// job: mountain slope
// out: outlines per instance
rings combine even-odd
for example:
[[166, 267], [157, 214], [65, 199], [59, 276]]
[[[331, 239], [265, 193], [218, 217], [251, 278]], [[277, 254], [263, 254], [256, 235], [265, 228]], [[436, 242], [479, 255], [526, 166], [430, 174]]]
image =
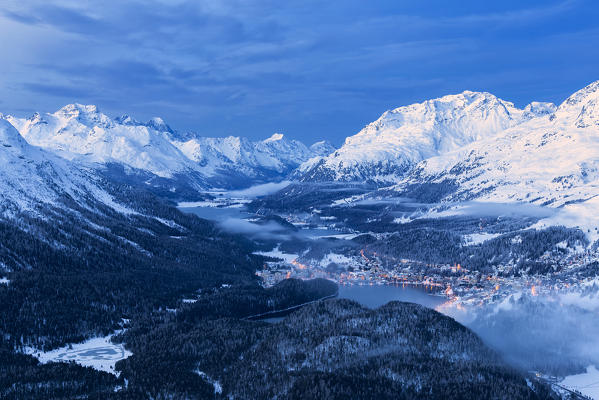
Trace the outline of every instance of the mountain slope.
[[160, 306], [180, 298], [183, 292], [193, 292], [199, 288], [237, 280], [252, 283], [256, 266], [262, 264], [257, 256], [251, 256], [249, 243], [225, 235], [212, 223], [182, 213], [149, 193], [127, 185], [119, 185], [101, 178], [95, 170], [89, 170], [27, 143], [12, 125], [0, 118], [0, 267], [0, 278], [6, 278], [0, 286], [0, 350], [27, 344], [38, 348], [57, 346], [114, 330], [123, 316]]
[[382, 183], [395, 182], [417, 163], [425, 159], [446, 153], [478, 140], [494, 136], [498, 132], [555, 110], [555, 105], [547, 103], [532, 103], [524, 109], [518, 109], [511, 103], [500, 99], [488, 93], [483, 93], [467, 91], [460, 94], [447, 96], [387, 111], [377, 120], [368, 125], [357, 134], [347, 138], [343, 146], [335, 152], [319, 161], [304, 167], [303, 181], [350, 181], [367, 180]]
[[67, 198], [91, 207], [91, 198], [115, 209], [122, 211], [126, 209], [115, 202], [112, 198], [97, 182], [97, 177], [86, 171], [75, 167], [70, 163], [43, 150], [28, 144], [14, 127], [5, 120], [0, 119], [0, 163], [3, 167], [0, 171], [0, 209], [5, 216], [22, 211], [35, 211], [42, 204], [61, 207]]

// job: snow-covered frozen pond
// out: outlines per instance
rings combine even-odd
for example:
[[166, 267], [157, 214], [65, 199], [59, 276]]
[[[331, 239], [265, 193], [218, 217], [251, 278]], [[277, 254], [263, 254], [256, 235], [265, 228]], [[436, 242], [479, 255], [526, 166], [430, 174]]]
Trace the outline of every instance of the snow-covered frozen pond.
[[122, 344], [115, 344], [110, 341], [113, 334], [105, 337], [93, 338], [81, 343], [67, 346], [47, 352], [42, 352], [32, 348], [28, 348], [25, 352], [37, 358], [41, 363], [56, 362], [74, 362], [83, 366], [88, 366], [101, 371], [112, 373], [118, 375], [115, 370], [115, 366], [117, 362], [132, 355], [132, 353], [126, 350]]

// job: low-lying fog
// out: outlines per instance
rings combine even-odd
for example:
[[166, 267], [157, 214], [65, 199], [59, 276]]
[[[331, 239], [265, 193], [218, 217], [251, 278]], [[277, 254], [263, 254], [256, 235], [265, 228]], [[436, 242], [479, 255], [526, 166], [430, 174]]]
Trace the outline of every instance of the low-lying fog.
[[448, 308], [443, 311], [472, 329], [488, 344], [503, 354], [506, 360], [521, 368], [562, 376], [583, 372], [590, 365], [599, 365], [599, 287], [595, 284], [586, 287], [584, 293], [550, 296], [534, 296], [530, 294], [513, 294], [502, 302], [482, 307], [473, 306], [465, 309]]

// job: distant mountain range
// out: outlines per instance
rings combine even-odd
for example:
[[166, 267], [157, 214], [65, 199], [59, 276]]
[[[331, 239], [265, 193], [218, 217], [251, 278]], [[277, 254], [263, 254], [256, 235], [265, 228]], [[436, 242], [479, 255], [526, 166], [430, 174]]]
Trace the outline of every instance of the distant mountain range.
[[147, 122], [140, 122], [126, 115], [113, 119], [102, 113], [93, 105], [70, 104], [53, 113], [42, 114], [36, 113], [28, 118], [18, 118], [3, 114], [1, 118], [13, 125], [30, 145], [39, 146], [65, 159], [96, 169], [105, 170], [109, 168], [114, 176], [115, 166], [128, 176], [138, 177], [149, 185], [171, 186], [174, 192], [181, 183], [199, 191], [214, 187], [233, 188], [282, 179], [302, 163], [312, 158], [327, 155], [335, 149], [327, 142], [319, 142], [309, 147], [296, 140], [288, 140], [281, 134], [276, 133], [266, 140], [254, 142], [241, 137], [212, 138], [201, 137], [191, 133], [179, 134], [160, 118], [154, 118]]
[[[211, 138], [175, 131], [159, 117], [143, 123], [126, 115], [112, 119], [90, 105], [70, 104], [51, 114], [37, 114], [25, 119], [1, 115], [4, 145], [0, 155], [22, 172], [12, 177], [12, 170], [1, 171], [5, 186], [14, 188], [34, 182], [44, 173], [71, 184], [55, 185], [62, 188], [94, 187], [92, 175], [160, 189], [163, 194], [184, 198], [211, 188], [236, 188], [292, 177], [301, 182], [368, 182], [408, 196], [416, 190], [420, 193], [426, 188], [435, 187], [434, 201], [480, 200], [502, 202], [529, 202], [537, 205], [580, 209], [583, 203], [596, 207], [599, 184], [599, 80], [574, 94], [558, 106], [550, 103], [534, 102], [521, 109], [488, 93], [468, 91], [390, 110], [356, 134], [347, 138], [341, 148], [335, 150], [328, 142], [318, 142], [309, 147], [296, 140], [289, 140], [277, 133], [265, 140], [255, 141], [240, 137]], [[38, 196], [44, 185], [27, 191], [23, 199]], [[58, 172], [50, 174], [48, 168]]]
[[449, 183], [455, 188], [442, 197], [446, 200], [463, 200], [474, 199], [502, 202], [528, 202], [556, 207], [593, 200], [599, 195], [599, 81], [573, 94], [558, 107], [543, 108], [552, 111], [543, 115], [528, 119], [502, 131], [418, 163], [409, 173], [402, 177], [395, 188], [400, 190], [414, 184], [431, 183]]

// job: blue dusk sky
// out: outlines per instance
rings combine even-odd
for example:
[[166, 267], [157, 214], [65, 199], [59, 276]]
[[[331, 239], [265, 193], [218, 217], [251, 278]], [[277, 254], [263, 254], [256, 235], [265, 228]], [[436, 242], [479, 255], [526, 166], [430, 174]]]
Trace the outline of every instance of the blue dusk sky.
[[52, 112], [69, 103], [95, 104], [108, 115], [115, 116], [126, 113], [142, 121], [158, 115], [177, 130], [191, 130], [207, 136], [244, 135], [256, 140], [280, 132], [308, 143], [325, 138], [337, 145], [388, 109], [466, 90], [488, 91], [521, 107], [533, 100], [559, 102], [578, 89], [599, 78], [599, 0], [540, 1], [424, 0], [420, 1], [206, 0], [151, 0], [135, 1], [3, 0], [0, 6], [0, 112], [27, 116], [35, 111]]

